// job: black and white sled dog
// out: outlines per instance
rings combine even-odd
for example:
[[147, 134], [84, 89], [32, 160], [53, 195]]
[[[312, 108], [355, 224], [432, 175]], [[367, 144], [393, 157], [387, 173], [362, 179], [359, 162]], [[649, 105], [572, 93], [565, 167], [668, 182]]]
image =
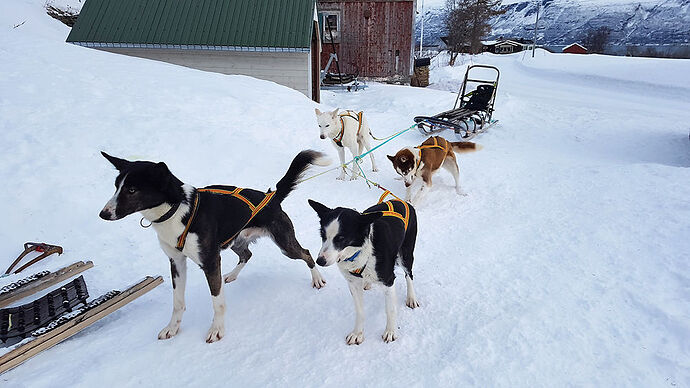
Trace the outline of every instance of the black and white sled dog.
[[360, 213], [355, 210], [340, 207], [333, 209], [310, 199], [309, 204], [316, 212], [320, 220], [320, 231], [323, 243], [317, 259], [317, 264], [325, 267], [336, 263], [348, 283], [350, 291], [353, 297], [356, 314], [354, 330], [345, 338], [348, 345], [360, 344], [364, 341], [363, 326], [364, 322], [363, 303], [363, 290], [368, 289], [371, 284], [380, 284], [385, 286], [385, 306], [387, 318], [386, 327], [382, 337], [385, 342], [391, 342], [397, 338], [396, 329], [396, 295], [394, 285], [394, 265], [402, 265], [406, 275], [407, 291], [406, 305], [411, 308], [419, 307], [414, 291], [412, 269], [417, 231], [417, 220], [414, 208], [406, 202], [392, 201], [377, 204]]
[[[341, 165], [345, 163], [345, 148], [349, 149], [352, 157], [361, 155], [365, 148], [368, 152], [371, 149], [370, 140], [374, 138], [367, 120], [363, 112], [357, 112], [350, 110], [346, 110], [340, 113], [338, 108], [331, 112], [322, 112], [316, 107], [315, 111], [321, 139], [331, 138], [332, 143], [338, 152]], [[373, 153], [369, 153], [373, 173], [378, 171]], [[341, 174], [336, 178], [339, 180], [344, 180], [346, 175], [346, 168], [343, 167]], [[351, 175], [351, 180], [355, 180], [359, 177], [355, 171]]]
[[[252, 255], [248, 245], [261, 236], [269, 236], [288, 258], [304, 260], [311, 271], [312, 287], [321, 288], [325, 283], [308, 250], [303, 248], [296, 239], [292, 222], [280, 205], [296, 185], [299, 178], [310, 165], [327, 165], [331, 162], [321, 153], [308, 150], [299, 153], [294, 159], [284, 177], [277, 183], [275, 191], [266, 193], [250, 189], [242, 189], [231, 186], [214, 186], [198, 189], [181, 181], [171, 173], [164, 162], [157, 163], [146, 161], [129, 161], [101, 153], [120, 171], [115, 181], [116, 192], [100, 213], [100, 217], [106, 220], [117, 220], [137, 211], [154, 226], [161, 248], [170, 260], [173, 289], [173, 310], [170, 322], [158, 335], [158, 339], [167, 339], [177, 335], [185, 308], [186, 257], [199, 265], [204, 272], [211, 292], [214, 314], [205, 342], [215, 342], [224, 336], [225, 299], [222, 284], [235, 280]], [[220, 251], [229, 247], [239, 256], [239, 264], [229, 273], [222, 276]]]

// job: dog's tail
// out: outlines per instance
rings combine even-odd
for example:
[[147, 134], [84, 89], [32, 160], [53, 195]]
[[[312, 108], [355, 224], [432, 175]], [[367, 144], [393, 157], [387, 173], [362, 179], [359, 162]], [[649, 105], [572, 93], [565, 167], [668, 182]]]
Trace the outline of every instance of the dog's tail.
[[302, 176], [306, 171], [310, 165], [325, 166], [329, 165], [331, 161], [326, 155], [320, 152], [312, 150], [303, 150], [295, 157], [283, 178], [276, 184], [276, 193], [273, 199], [279, 203], [280, 203], [292, 192]]
[[465, 153], [478, 151], [484, 148], [480, 145], [472, 142], [451, 142], [452, 148], [454, 152], [459, 153]]

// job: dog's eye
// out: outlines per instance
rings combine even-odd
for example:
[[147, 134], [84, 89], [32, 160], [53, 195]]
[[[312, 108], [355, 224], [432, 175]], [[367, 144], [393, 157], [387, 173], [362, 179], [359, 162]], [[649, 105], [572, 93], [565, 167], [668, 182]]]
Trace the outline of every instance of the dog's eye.
[[325, 127], [329, 127], [329, 124], [326, 124]]
[[407, 160], [407, 158], [405, 157], [401, 157], [400, 160], [402, 162], [406, 162]]
[[136, 189], [132, 187], [131, 187], [126, 191], [130, 194], [134, 194], [136, 191]]
[[345, 239], [344, 236], [340, 235], [338, 235], [334, 237], [333, 242], [336, 243], [340, 243], [344, 242]]

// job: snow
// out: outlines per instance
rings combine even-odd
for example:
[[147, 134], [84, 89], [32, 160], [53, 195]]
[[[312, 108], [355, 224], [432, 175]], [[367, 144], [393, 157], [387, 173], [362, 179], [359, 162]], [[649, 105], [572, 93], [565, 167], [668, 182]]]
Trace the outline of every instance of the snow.
[[[181, 180], [197, 186], [221, 183], [264, 189], [275, 184], [299, 149], [316, 148], [335, 156], [332, 146], [318, 139], [312, 102], [294, 90], [248, 77], [219, 75], [64, 44], [68, 28], [44, 14], [39, 0], [0, 1], [0, 166], [1, 256], [6, 267], [27, 240], [62, 244], [66, 252], [31, 268], [31, 272], [58, 268], [78, 260], [93, 259], [95, 267], [84, 273], [92, 297], [126, 286], [145, 275], [163, 274], [167, 282], [84, 331], [0, 377], [5, 386], [280, 386], [690, 386], [690, 201], [690, 111], [690, 61], [546, 54], [473, 57], [502, 69], [495, 116], [501, 123], [476, 139], [485, 149], [458, 157], [465, 198], [455, 195], [450, 174], [438, 172], [426, 201], [417, 207], [420, 226], [416, 250], [415, 286], [421, 307], [411, 311], [398, 301], [399, 338], [389, 345], [380, 340], [385, 324], [383, 293], [376, 289], [365, 293], [365, 343], [349, 347], [344, 340], [354, 322], [354, 308], [345, 281], [334, 267], [321, 270], [328, 282], [324, 290], [312, 290], [306, 265], [284, 258], [272, 242], [264, 240], [253, 246], [254, 257], [235, 282], [225, 286], [228, 307], [225, 339], [212, 345], [203, 342], [213, 311], [202, 271], [188, 266], [187, 310], [178, 336], [159, 342], [155, 336], [168, 321], [172, 306], [169, 266], [151, 229], [141, 229], [136, 214], [118, 222], [104, 222], [97, 215], [114, 190], [115, 171], [99, 154], [100, 149], [121, 157], [164, 161]], [[432, 87], [421, 89], [372, 83], [365, 91], [354, 93], [323, 92], [322, 110], [337, 107], [364, 110], [375, 135], [382, 137], [410, 125], [415, 115], [430, 115], [451, 107], [469, 58], [450, 69], [438, 58], [431, 73]], [[317, 218], [305, 199], [362, 209], [374, 203], [381, 192], [360, 182], [336, 182], [334, 173], [302, 183], [284, 203], [301, 243], [315, 254], [320, 246]], [[422, 134], [412, 131], [383, 146], [376, 155], [383, 168], [371, 178], [401, 196], [404, 190], [383, 154], [424, 141]], [[234, 268], [236, 256], [224, 252], [224, 273]], [[30, 273], [0, 279], [0, 286]], [[397, 281], [398, 295], [404, 295], [404, 282]]]

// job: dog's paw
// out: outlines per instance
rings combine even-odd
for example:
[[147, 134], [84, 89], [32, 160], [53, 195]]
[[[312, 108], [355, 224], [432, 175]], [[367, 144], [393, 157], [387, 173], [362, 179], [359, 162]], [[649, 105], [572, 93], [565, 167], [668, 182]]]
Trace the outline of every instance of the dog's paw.
[[363, 289], [366, 290], [370, 290], [372, 286], [370, 282], [364, 282], [364, 284]]
[[379, 169], [375, 167], [373, 169], [372, 167], [372, 172], [379, 172]]
[[218, 341], [223, 338], [224, 334], [224, 327], [222, 326], [212, 325], [207, 334], [206, 338], [206, 342], [208, 343], [212, 343]]
[[313, 268], [312, 270], [311, 268], [312, 276], [312, 287], [315, 288], [319, 289], [325, 286], [327, 282], [323, 278], [319, 271], [315, 268]]
[[420, 306], [418, 302], [415, 298], [407, 298], [406, 303], [406, 304], [408, 307], [413, 309], [418, 307]]
[[353, 331], [346, 337], [346, 343], [349, 345], [357, 345], [361, 344], [364, 340], [364, 336], [362, 331], [357, 333]]
[[456, 193], [460, 196], [466, 196], [469, 195], [462, 190], [463, 189], [457, 188], [456, 188]]
[[232, 282], [236, 280], [238, 276], [239, 275], [231, 272], [223, 276], [224, 283], [228, 283]]
[[382, 337], [383, 341], [387, 343], [395, 341], [397, 339], [397, 335], [395, 331], [396, 330], [387, 330], [383, 333]]
[[339, 176], [335, 179], [340, 180], [342, 181], [345, 180], [346, 176], [345, 175], [341, 175]]
[[358, 174], [354, 174], [350, 177], [350, 181], [354, 181], [358, 179]]
[[176, 335], [178, 333], [180, 325], [179, 324], [179, 323], [175, 325], [169, 325], [164, 328], [160, 331], [158, 335], [158, 339], [161, 340], [169, 339]]

